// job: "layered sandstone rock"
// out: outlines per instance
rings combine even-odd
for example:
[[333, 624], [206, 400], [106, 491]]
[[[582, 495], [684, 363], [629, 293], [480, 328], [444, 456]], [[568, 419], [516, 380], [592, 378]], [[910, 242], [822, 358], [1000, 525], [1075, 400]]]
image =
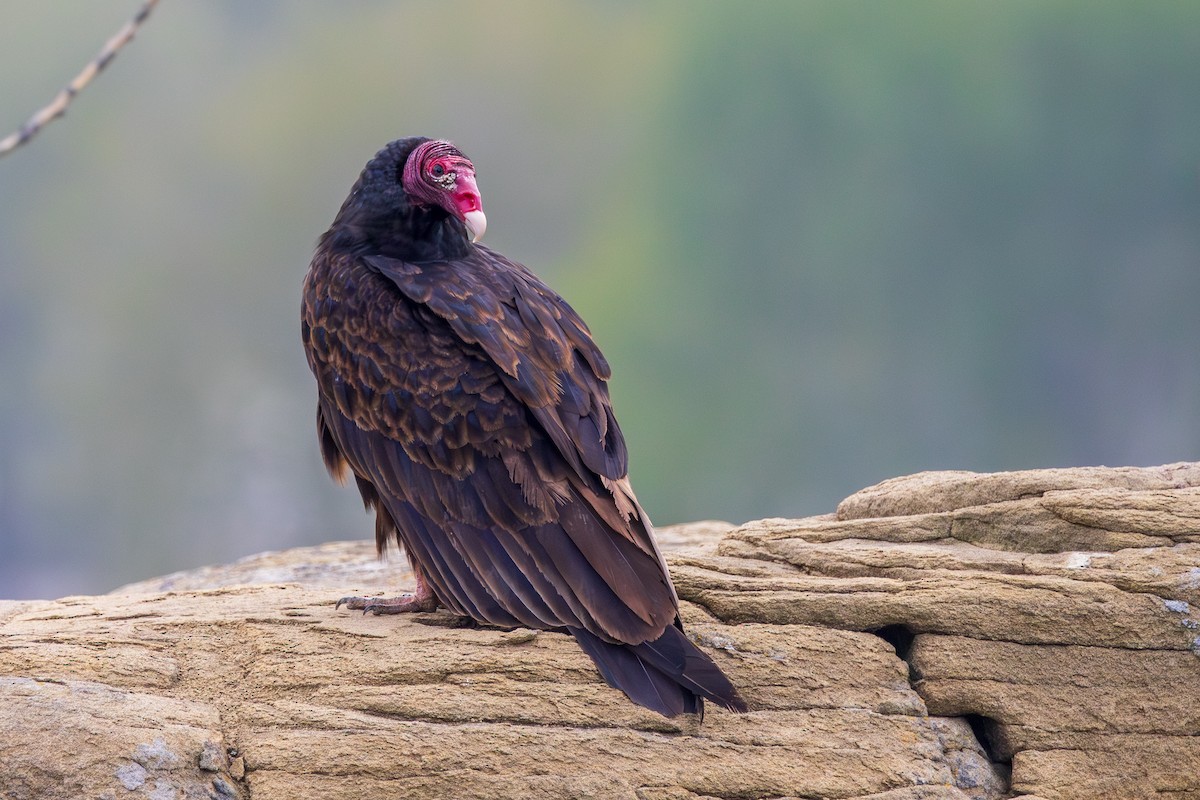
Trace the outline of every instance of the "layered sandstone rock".
[[467, 628], [445, 613], [379, 618], [333, 610], [332, 599], [347, 593], [389, 592], [405, 579], [402, 557], [381, 566], [365, 541], [300, 549], [145, 582], [102, 597], [71, 597], [52, 602], [0, 602], [0, 799], [38, 798], [288, 798], [523, 797], [664, 799], [786, 797], [891, 800], [1028, 798], [1200, 798], [1200, 463], [1147, 469], [1067, 469], [997, 474], [929, 473], [888, 481], [847, 498], [834, 515], [798, 520], [763, 520], [736, 528], [712, 522], [662, 532], [690, 631], [742, 689], [755, 711], [741, 716], [711, 707], [705, 719], [665, 719], [635, 706], [603, 684], [587, 657], [563, 634]]

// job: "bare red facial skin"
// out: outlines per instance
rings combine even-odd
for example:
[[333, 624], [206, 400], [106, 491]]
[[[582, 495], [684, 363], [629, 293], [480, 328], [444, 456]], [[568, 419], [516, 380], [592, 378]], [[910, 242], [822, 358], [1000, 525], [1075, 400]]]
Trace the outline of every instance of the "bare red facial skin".
[[460, 217], [469, 212], [482, 210], [481, 199], [473, 171], [459, 171], [455, 187], [451, 193], [451, 197]]
[[433, 140], [421, 144], [411, 153], [403, 169], [402, 184], [406, 192], [419, 203], [439, 206], [462, 220], [468, 213], [482, 210], [481, 198], [476, 182], [473, 164], [449, 142]]

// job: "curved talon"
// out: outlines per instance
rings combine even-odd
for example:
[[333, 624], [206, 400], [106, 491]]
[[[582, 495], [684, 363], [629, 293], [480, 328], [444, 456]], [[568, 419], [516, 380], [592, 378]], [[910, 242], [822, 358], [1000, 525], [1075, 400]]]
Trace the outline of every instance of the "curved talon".
[[362, 608], [364, 617], [367, 613], [377, 616], [384, 612], [384, 609], [393, 608], [398, 609], [402, 607], [402, 602], [411, 595], [406, 594], [396, 598], [373, 598], [367, 599]]

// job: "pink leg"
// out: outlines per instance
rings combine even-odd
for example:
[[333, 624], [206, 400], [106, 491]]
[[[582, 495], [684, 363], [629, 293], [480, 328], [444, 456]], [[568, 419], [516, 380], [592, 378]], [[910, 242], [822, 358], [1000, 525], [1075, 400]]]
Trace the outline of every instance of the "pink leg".
[[437, 607], [438, 601], [419, 570], [414, 570], [417, 585], [414, 593], [390, 598], [350, 596], [344, 597], [337, 601], [335, 609], [344, 604], [350, 609], [359, 610], [376, 615], [434, 611]]

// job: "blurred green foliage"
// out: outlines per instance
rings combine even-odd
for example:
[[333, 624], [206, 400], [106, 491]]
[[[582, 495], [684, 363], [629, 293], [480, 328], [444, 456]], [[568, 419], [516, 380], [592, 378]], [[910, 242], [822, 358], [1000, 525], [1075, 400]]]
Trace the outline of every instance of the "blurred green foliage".
[[[162, 3], [139, 36], [55, 124], [0, 164], [0, 598], [104, 591], [126, 581], [268, 549], [371, 534], [353, 489], [334, 487], [322, 471], [314, 438], [314, 388], [298, 344], [299, 285], [312, 249], [364, 162], [389, 139], [417, 133], [453, 138], [476, 162], [490, 224], [487, 243], [543, 274], [587, 319], [617, 372], [612, 385], [640, 499], [659, 523], [714, 517], [732, 520], [829, 512], [844, 494], [889, 476], [927, 469], [996, 469], [1195, 460], [1200, 449], [1200, 151], [1200, 5], [1193, 2], [870, 2], [304, 3]], [[22, 0], [0, 10], [0, 126], [6, 134], [51, 97], [134, 11], [136, 2], [50, 3]]]

